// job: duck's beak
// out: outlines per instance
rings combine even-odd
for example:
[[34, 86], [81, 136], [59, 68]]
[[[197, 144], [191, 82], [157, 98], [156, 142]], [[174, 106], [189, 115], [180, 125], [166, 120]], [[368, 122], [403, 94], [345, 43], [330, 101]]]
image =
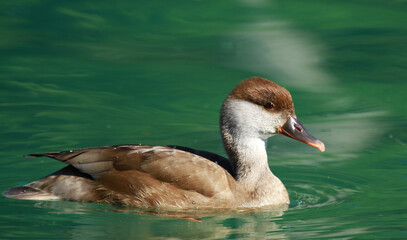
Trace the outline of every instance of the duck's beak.
[[322, 152], [326, 151], [325, 150], [325, 146], [323, 142], [317, 139], [310, 134], [304, 127], [300, 121], [296, 118], [290, 117], [290, 118], [284, 125], [279, 128], [279, 132], [284, 135], [285, 135], [294, 139], [312, 146], [317, 148]]

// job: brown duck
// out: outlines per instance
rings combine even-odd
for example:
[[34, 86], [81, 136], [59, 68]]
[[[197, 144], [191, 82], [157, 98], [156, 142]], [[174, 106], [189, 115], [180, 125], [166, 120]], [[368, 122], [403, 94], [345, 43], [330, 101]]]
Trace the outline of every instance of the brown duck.
[[123, 145], [99, 147], [60, 152], [26, 155], [32, 157], [44, 156], [56, 159], [69, 165], [50, 175], [26, 185], [9, 189], [4, 195], [10, 198], [38, 200], [61, 200], [105, 203], [143, 208], [181, 209], [246, 208], [289, 204], [288, 193], [282, 182], [270, 171], [266, 150], [267, 138], [277, 134], [282, 134], [325, 151], [325, 147], [323, 143], [310, 135], [296, 117], [291, 96], [287, 90], [273, 82], [260, 77], [252, 77], [241, 82], [226, 98], [221, 108], [220, 115], [221, 134], [228, 159], [212, 153], [176, 146]]

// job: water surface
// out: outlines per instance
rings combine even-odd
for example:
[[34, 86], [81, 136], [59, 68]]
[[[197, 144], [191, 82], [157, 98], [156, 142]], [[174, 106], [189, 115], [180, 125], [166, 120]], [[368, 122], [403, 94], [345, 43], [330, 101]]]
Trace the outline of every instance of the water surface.
[[406, 238], [407, 212], [406, 200], [407, 180], [407, 66], [407, 1], [302, 1], [298, 0], [280, 1], [191, 1], [138, 3], [134, 2], [50, 1], [32, 1], [4, 2], [0, 4], [0, 131], [1, 191], [34, 180], [63, 167], [62, 163], [49, 159], [24, 159], [23, 154], [117, 144], [138, 143], [157, 145], [181, 145], [224, 154], [218, 130], [218, 112], [224, 97], [241, 80], [254, 75], [269, 78], [288, 88], [293, 96], [297, 115], [312, 134], [325, 142], [327, 152], [323, 153], [306, 145], [281, 136], [268, 140], [269, 163], [272, 171], [286, 184], [292, 203], [287, 211], [262, 210], [257, 212], [217, 214], [202, 217], [202, 223], [168, 217], [124, 211], [107, 205], [64, 202], [25, 201], [0, 198], [0, 239], [116, 239], [145, 238], [205, 239], [274, 238], [278, 239], [337, 238]]

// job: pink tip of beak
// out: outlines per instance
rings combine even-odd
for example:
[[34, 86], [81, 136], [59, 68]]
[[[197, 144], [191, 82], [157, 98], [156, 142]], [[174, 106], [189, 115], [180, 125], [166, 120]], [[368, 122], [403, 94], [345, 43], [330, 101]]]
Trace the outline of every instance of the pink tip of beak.
[[319, 140], [315, 141], [315, 143], [305, 142], [307, 144], [319, 149], [322, 152], [326, 151], [325, 150], [325, 146], [323, 142]]

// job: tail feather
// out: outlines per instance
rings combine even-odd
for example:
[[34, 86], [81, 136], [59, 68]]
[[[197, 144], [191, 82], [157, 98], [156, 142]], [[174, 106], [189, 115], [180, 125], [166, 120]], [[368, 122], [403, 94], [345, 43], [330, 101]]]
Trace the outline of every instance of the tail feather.
[[24, 155], [25, 158], [36, 157], [47, 157], [52, 158], [65, 162], [65, 161], [80, 155], [84, 153], [84, 151], [80, 150], [76, 150], [74, 151], [69, 151], [55, 152], [51, 152], [35, 154], [30, 154]]
[[26, 186], [20, 186], [18, 187], [14, 187], [5, 192], [4, 195], [5, 196], [9, 198], [19, 199], [32, 200], [59, 200], [59, 197], [56, 196], [34, 188]]
[[[36, 200], [67, 200], [82, 201], [87, 201], [87, 197], [86, 192], [92, 192], [94, 180], [90, 175], [83, 173], [74, 167], [69, 165], [43, 178], [23, 186], [14, 187], [3, 193], [5, 197], [17, 199]], [[80, 192], [84, 189], [86, 189], [84, 192]]]
[[44, 156], [53, 158], [57, 153], [58, 152], [51, 152], [47, 153], [33, 154], [29, 154], [22, 156], [26, 158], [37, 157], [42, 157]]

